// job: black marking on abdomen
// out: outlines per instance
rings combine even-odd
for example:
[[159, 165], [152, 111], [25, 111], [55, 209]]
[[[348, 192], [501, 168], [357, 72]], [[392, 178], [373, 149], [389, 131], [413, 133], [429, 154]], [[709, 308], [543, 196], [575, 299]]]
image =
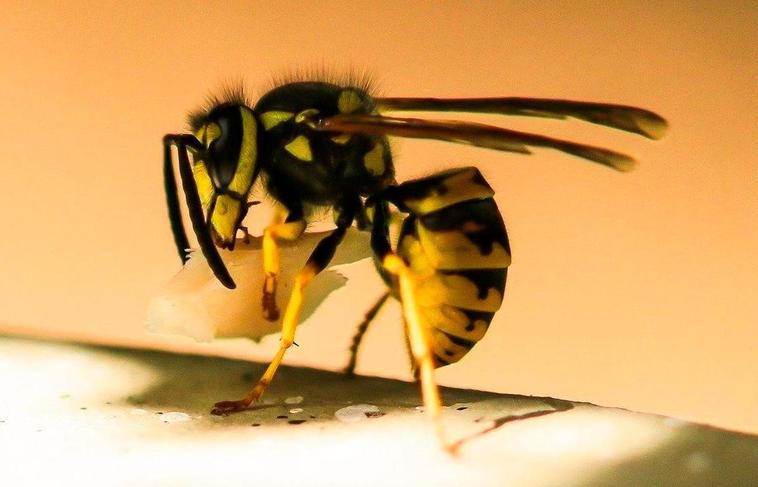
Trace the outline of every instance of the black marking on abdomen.
[[[472, 192], [468, 200], [456, 201], [455, 195], [447, 195], [448, 202], [437, 200], [427, 206], [419, 194], [424, 194], [429, 198], [438, 198], [443, 193], [438, 186], [458, 173], [447, 172], [412, 182], [412, 186], [402, 185], [388, 189], [394, 203], [400, 208], [411, 213], [404, 219], [399, 232], [399, 241], [405, 244], [397, 248], [401, 256], [425, 275], [419, 275], [419, 311], [434, 336], [434, 354], [438, 366], [448, 365], [462, 358], [486, 332], [500, 302], [485, 312], [466, 308], [478, 304], [474, 300], [491, 300], [494, 292], [502, 296], [505, 289], [510, 250], [506, 229], [495, 201], [489, 195]], [[459, 295], [429, 293], [427, 283], [434, 287], [435, 278], [443, 282], [450, 278], [463, 279], [474, 288], [470, 299], [457, 299]], [[507, 254], [504, 259], [501, 252], [492, 254], [497, 243]], [[476, 183], [482, 187], [488, 187], [483, 178]], [[414, 197], [413, 204], [404, 205]], [[411, 208], [420, 208], [421, 214]], [[447, 205], [433, 209], [441, 203]]]
[[438, 354], [434, 353], [435, 362], [435, 366], [438, 368], [446, 365], [450, 365], [452, 362], [442, 357]]
[[418, 222], [426, 228], [434, 232], [459, 231], [465, 235], [472, 243], [478, 247], [482, 255], [489, 255], [492, 251], [494, 242], [500, 243], [509, 254], [510, 248], [505, 228], [500, 214], [493, 200], [489, 198], [477, 201], [465, 201], [439, 210], [420, 217]]
[[452, 335], [441, 330], [437, 330], [438, 332], [443, 334], [452, 342], [457, 345], [470, 349], [477, 343], [477, 342], [468, 340]]
[[495, 288], [502, 296], [504, 291], [506, 279], [506, 272], [503, 272], [504, 269], [477, 269], [473, 270], [442, 270], [437, 272], [444, 275], [459, 275], [466, 278], [478, 287], [478, 299], [486, 299], [489, 289]]

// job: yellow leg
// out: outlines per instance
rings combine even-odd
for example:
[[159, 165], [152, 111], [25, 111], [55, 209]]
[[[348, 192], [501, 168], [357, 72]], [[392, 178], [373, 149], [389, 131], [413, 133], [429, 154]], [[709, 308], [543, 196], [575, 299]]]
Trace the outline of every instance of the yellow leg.
[[284, 314], [281, 338], [279, 350], [258, 382], [252, 390], [240, 400], [230, 401], [222, 401], [215, 404], [211, 414], [220, 415], [243, 410], [247, 408], [253, 403], [258, 401], [270, 384], [283, 358], [286, 351], [294, 342], [296, 328], [298, 324], [303, 301], [305, 287], [319, 271], [314, 264], [307, 263], [305, 267], [299, 272], [295, 280], [293, 291]]
[[353, 218], [348, 218], [338, 224], [337, 229], [319, 242], [306, 263], [296, 276], [292, 293], [283, 318], [280, 348], [261, 378], [253, 389], [242, 399], [235, 401], [224, 401], [216, 403], [211, 413], [219, 415], [246, 409], [251, 404], [260, 398], [271, 382], [283, 358], [286, 351], [294, 342], [296, 328], [299, 322], [305, 288], [318, 273], [327, 267]]
[[412, 272], [401, 258], [394, 254], [388, 254], [383, 261], [384, 267], [398, 278], [404, 318], [406, 323], [411, 351], [418, 367], [421, 384], [423, 402], [427, 413], [434, 423], [440, 443], [449, 453], [454, 453], [452, 445], [447, 442], [441, 419], [442, 404], [434, 376], [434, 361], [432, 353], [431, 338], [428, 326], [420, 319], [416, 302], [414, 290], [414, 277]]
[[299, 220], [291, 222], [284, 222], [284, 215], [278, 211], [273, 223], [264, 229], [262, 248], [263, 252], [264, 280], [262, 294], [262, 305], [264, 316], [268, 321], [276, 321], [279, 317], [279, 311], [276, 305], [276, 299], [277, 279], [280, 269], [279, 249], [277, 243], [277, 238], [285, 240], [295, 240], [305, 231], [305, 220]]

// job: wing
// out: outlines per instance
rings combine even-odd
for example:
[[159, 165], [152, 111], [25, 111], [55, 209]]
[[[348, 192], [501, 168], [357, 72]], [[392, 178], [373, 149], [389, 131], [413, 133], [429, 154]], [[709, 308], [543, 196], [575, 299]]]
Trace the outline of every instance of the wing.
[[638, 134], [653, 139], [659, 139], [666, 133], [667, 123], [662, 117], [651, 111], [635, 107], [624, 105], [572, 101], [564, 100], [529, 98], [506, 97], [496, 98], [441, 99], [435, 98], [375, 98], [379, 111], [429, 111], [487, 113], [564, 119], [570, 117]]
[[387, 135], [414, 138], [432, 139], [465, 144], [505, 151], [530, 154], [529, 147], [551, 148], [605, 165], [621, 171], [627, 171], [633, 168], [635, 161], [630, 156], [607, 149], [561, 140], [540, 135], [510, 130], [488, 125], [456, 121], [446, 121], [387, 117], [379, 115], [363, 115], [342, 114], [320, 119], [316, 118], [308, 121], [311, 128], [317, 131], [347, 133], [358, 133], [374, 135]]

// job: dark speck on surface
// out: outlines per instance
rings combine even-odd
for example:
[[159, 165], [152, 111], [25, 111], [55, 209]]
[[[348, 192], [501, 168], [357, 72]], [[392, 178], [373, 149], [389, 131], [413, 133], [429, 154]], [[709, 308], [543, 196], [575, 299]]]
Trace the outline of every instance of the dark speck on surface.
[[163, 415], [164, 413], [160, 411], [158, 411], [154, 413], [156, 414], [154, 415]]
[[289, 417], [286, 415], [281, 415], [277, 416], [277, 419], [286, 419]]
[[257, 427], [261, 425], [262, 424], [258, 423], [254, 423], [250, 426]]
[[456, 410], [461, 411], [466, 410], [467, 408], [466, 406], [462, 406], [457, 408], [456, 409]]
[[287, 422], [290, 424], [296, 425], [301, 424], [306, 422], [306, 420], [302, 419], [299, 419], [295, 420], [291, 420]]

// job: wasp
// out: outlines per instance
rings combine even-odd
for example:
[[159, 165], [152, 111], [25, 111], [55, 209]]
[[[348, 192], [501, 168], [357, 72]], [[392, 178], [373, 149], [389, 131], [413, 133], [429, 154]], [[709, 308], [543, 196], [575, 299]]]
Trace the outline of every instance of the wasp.
[[[265, 318], [274, 322], [281, 317], [275, 301], [279, 268], [278, 242], [295, 240], [303, 234], [315, 207], [332, 209], [336, 227], [316, 245], [303, 268], [298, 271], [291, 295], [281, 318], [281, 346], [260, 379], [243, 399], [217, 402], [212, 413], [221, 414], [244, 410], [261, 398], [294, 340], [305, 289], [318, 273], [327, 267], [348, 228], [354, 225], [370, 233], [371, 251], [387, 289], [357, 329], [347, 372], [352, 373], [358, 346], [368, 324], [391, 295], [401, 302], [407, 339], [425, 406], [444, 444], [440, 419], [441, 403], [433, 369], [457, 362], [484, 336], [503, 298], [511, 252], [504, 221], [493, 198], [494, 191], [476, 167], [457, 168], [407, 182], [397, 182], [388, 137], [432, 139], [530, 155], [530, 148], [550, 148], [625, 172], [636, 163], [631, 157], [612, 150], [499, 127], [461, 121], [390, 117], [387, 112], [452, 112], [578, 119], [656, 139], [665, 134], [666, 120], [651, 111], [625, 105], [531, 98], [475, 98], [457, 99], [372, 97], [364, 85], [321, 81], [288, 82], [266, 92], [253, 106], [240, 91], [230, 90], [190, 117], [191, 133], [164, 135], [164, 178], [170, 220], [177, 249], [184, 263], [189, 245], [183, 224], [171, 150], [176, 146], [179, 173], [190, 221], [200, 248], [215, 276], [228, 289], [236, 286], [216, 247], [233, 249], [238, 231], [248, 232], [243, 221], [254, 202], [249, 201], [252, 186], [259, 178], [266, 193], [274, 199], [279, 209], [263, 234], [263, 287], [261, 296]], [[401, 215], [396, 241], [390, 241], [390, 223], [397, 214]]]

